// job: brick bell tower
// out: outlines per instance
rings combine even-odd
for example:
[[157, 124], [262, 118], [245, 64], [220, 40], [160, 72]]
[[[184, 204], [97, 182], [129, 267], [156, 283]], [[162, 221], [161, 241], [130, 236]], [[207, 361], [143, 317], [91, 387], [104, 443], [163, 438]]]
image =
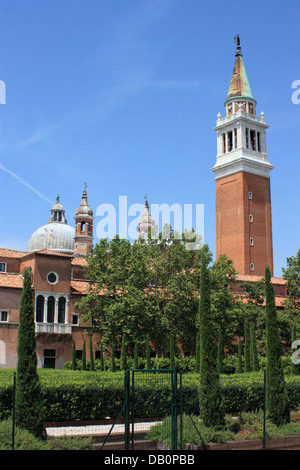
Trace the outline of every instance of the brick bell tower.
[[80, 205], [77, 209], [75, 213], [75, 229], [74, 248], [74, 252], [75, 256], [85, 256], [91, 253], [93, 249], [93, 212], [87, 201], [87, 197], [86, 184], [83, 193], [82, 200]]
[[212, 170], [215, 174], [216, 188], [216, 254], [217, 260], [220, 254], [224, 254], [233, 260], [235, 267], [239, 274], [264, 275], [266, 266], [270, 267], [273, 276], [272, 223], [271, 216], [270, 173], [273, 167], [268, 160], [266, 149], [266, 130], [269, 126], [265, 122], [264, 113], [260, 112], [260, 117], [256, 116], [256, 103], [252, 93], [242, 58], [239, 35], [235, 39], [236, 46], [235, 62], [226, 101], [224, 102], [226, 116], [222, 118], [218, 113], [215, 130], [217, 134], [217, 160]]

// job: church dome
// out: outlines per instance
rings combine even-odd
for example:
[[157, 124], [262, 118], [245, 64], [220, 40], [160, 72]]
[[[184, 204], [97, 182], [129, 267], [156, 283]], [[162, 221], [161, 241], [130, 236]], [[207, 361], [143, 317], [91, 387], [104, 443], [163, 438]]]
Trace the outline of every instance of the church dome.
[[50, 250], [63, 253], [74, 254], [74, 243], [75, 229], [67, 224], [67, 220], [65, 218], [65, 211], [63, 207], [59, 202], [59, 196], [58, 196], [55, 204], [51, 210], [51, 216], [49, 219], [47, 224], [37, 229], [30, 237], [27, 248], [28, 252], [33, 252], [43, 250]]

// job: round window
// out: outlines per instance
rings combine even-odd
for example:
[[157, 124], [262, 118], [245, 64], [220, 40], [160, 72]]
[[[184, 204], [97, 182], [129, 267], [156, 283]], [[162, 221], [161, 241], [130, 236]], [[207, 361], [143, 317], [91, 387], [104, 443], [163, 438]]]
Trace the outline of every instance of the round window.
[[49, 272], [51, 273], [48, 273], [47, 277], [47, 281], [51, 284], [55, 284], [57, 283], [59, 278], [58, 279], [58, 275], [54, 272]]

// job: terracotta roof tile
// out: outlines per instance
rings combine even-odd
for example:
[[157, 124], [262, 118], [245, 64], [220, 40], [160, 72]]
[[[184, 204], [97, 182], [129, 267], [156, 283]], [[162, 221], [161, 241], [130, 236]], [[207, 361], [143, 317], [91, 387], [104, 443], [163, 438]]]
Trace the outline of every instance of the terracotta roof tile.
[[0, 248], [0, 257], [7, 258], [21, 258], [27, 255], [29, 253], [25, 252], [19, 251], [3, 248]]
[[[263, 279], [263, 276], [251, 275], [237, 274], [236, 278], [238, 282], [239, 281], [246, 282], [246, 281], [253, 282], [257, 282]], [[283, 285], [287, 284], [286, 283], [286, 281], [282, 278], [276, 277], [272, 277], [271, 280], [272, 284]]]
[[16, 274], [0, 273], [0, 287], [18, 288], [22, 289], [23, 287], [23, 279], [21, 275], [17, 273]]
[[[281, 307], [285, 306], [283, 304], [287, 297], [281, 296], [275, 296], [275, 303], [276, 307]], [[248, 301], [248, 297], [245, 295], [247, 294], [235, 294], [235, 297], [239, 300], [244, 303], [247, 303]], [[265, 306], [265, 301], [264, 299], [262, 306]]]
[[84, 257], [76, 256], [72, 259], [71, 265], [87, 266], [87, 261]]
[[74, 294], [87, 294], [89, 285], [89, 283], [84, 281], [71, 281], [71, 292]]
[[39, 250], [31, 253], [34, 254], [40, 254], [54, 256], [58, 256], [70, 258], [74, 255], [72, 255], [67, 253], [59, 252], [58, 251], [43, 249], [45, 250]]

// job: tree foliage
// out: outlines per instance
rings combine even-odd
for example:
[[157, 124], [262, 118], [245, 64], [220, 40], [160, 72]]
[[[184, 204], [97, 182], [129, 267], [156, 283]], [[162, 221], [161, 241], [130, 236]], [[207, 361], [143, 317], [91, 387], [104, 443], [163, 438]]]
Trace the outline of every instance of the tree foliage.
[[266, 308], [266, 325], [267, 347], [266, 355], [267, 363], [266, 369], [267, 385], [267, 408], [270, 416], [277, 426], [289, 422], [290, 417], [287, 394], [284, 376], [281, 356], [282, 350], [278, 324], [273, 286], [271, 282], [271, 275], [269, 267], [266, 267], [265, 274], [265, 286]]
[[224, 412], [222, 408], [222, 397], [217, 366], [217, 348], [214, 328], [213, 325], [213, 316], [211, 306], [210, 283], [210, 277], [208, 265], [210, 254], [207, 250], [202, 253], [200, 279], [200, 336], [201, 340], [200, 351], [200, 368], [201, 372], [200, 377], [199, 397], [200, 407], [200, 414], [206, 426], [222, 426], [224, 423]]
[[16, 424], [21, 428], [27, 430], [37, 437], [44, 437], [45, 434], [43, 408], [43, 404], [39, 379], [37, 371], [37, 365], [36, 346], [34, 316], [31, 282], [31, 272], [26, 268], [23, 273], [23, 286], [19, 314], [19, 323], [17, 353], [18, 355], [16, 379]]
[[287, 299], [285, 303], [285, 308], [288, 313], [290, 313], [293, 318], [299, 316], [300, 310], [300, 248], [295, 256], [287, 257], [287, 267], [282, 269], [283, 273], [283, 277], [287, 282]]
[[129, 347], [133, 349], [136, 339], [142, 341], [147, 333], [158, 355], [165, 355], [169, 348], [168, 339], [172, 333], [175, 342], [181, 344], [183, 348], [195, 349], [195, 328], [198, 300], [196, 287], [198, 282], [197, 260], [199, 255], [198, 250], [187, 250], [184, 235], [180, 240], [170, 229], [170, 239], [164, 239], [161, 233], [157, 239], [139, 240], [131, 243], [127, 240], [117, 237], [110, 241], [102, 240], [95, 246], [93, 254], [88, 257], [89, 290], [86, 296], [78, 303], [78, 307], [82, 313], [84, 320], [92, 325], [92, 329], [100, 335], [102, 343], [107, 349], [114, 340], [116, 348], [120, 348], [123, 334], [125, 333]]

